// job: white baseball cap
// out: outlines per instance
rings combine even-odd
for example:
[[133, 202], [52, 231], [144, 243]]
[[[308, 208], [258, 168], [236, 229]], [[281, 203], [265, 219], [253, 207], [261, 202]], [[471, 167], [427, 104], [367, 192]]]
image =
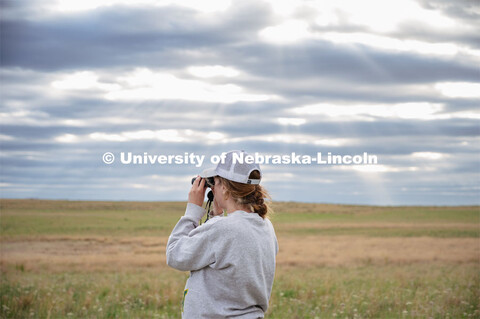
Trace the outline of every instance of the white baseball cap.
[[[258, 164], [252, 163], [247, 163], [244, 158], [249, 155], [242, 150], [242, 151], [235, 150], [222, 154], [222, 160], [218, 163], [216, 167], [206, 169], [200, 173], [200, 177], [205, 178], [219, 176], [232, 181], [245, 184], [259, 184], [261, 180], [262, 173]], [[258, 170], [260, 174], [260, 179], [250, 179], [249, 177], [252, 171]]]

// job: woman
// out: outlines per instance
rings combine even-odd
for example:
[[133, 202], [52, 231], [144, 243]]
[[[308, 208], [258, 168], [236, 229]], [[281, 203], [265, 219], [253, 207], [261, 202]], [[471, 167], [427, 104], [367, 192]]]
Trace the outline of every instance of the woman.
[[[269, 194], [259, 185], [262, 175], [259, 165], [235, 162], [235, 156], [248, 155], [242, 151], [227, 152], [224, 161], [219, 163], [215, 168], [205, 170], [196, 179], [189, 193], [186, 211], [173, 230], [167, 244], [167, 264], [175, 269], [192, 272], [186, 284], [182, 306], [182, 318], [263, 318], [268, 306], [274, 278], [275, 260], [279, 248], [273, 227], [267, 216], [269, 210], [264, 200]], [[212, 218], [199, 227], [199, 221], [206, 212], [201, 206], [204, 200], [206, 179], [212, 181], [213, 176], [214, 185], [207, 185], [213, 190], [214, 198]]]

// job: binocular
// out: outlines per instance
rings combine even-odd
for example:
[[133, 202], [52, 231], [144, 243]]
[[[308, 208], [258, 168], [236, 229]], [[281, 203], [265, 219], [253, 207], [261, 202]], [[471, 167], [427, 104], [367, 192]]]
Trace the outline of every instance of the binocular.
[[[210, 187], [210, 188], [215, 185], [214, 177], [207, 177], [209, 178], [204, 178], [205, 180], [204, 188], [205, 186], [205, 188]], [[191, 183], [193, 184], [195, 181], [197, 177], [193, 177]]]
[[[204, 188], [208, 188], [208, 187], [212, 188], [215, 184], [214, 177], [207, 177], [209, 178], [204, 178], [205, 180]], [[208, 201], [207, 203], [208, 209], [207, 211], [210, 212], [211, 207], [211, 203], [212, 203], [214, 199], [214, 195], [212, 190], [210, 190], [207, 195]], [[195, 181], [197, 177], [193, 177], [191, 183], [193, 184]], [[206, 217], [205, 223], [209, 218], [209, 214], [207, 214], [207, 219]]]

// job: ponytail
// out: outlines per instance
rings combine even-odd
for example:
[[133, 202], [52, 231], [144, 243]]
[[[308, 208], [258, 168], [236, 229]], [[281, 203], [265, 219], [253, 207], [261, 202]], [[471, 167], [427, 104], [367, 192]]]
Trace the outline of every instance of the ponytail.
[[265, 202], [265, 198], [271, 199], [269, 195], [263, 187], [259, 185], [255, 185], [255, 190], [253, 194], [254, 194], [252, 202], [247, 204], [250, 204], [255, 212], [259, 214], [262, 218], [266, 218], [268, 216], [269, 210], [270, 210], [268, 206]]

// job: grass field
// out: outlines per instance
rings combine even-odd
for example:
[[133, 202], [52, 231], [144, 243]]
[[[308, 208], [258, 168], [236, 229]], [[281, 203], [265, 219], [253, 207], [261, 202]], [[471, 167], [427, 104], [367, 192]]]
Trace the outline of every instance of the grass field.
[[[287, 203], [275, 203], [272, 219], [280, 246], [274, 285], [267, 318], [480, 318], [480, 207], [384, 207]], [[16, 200], [2, 199], [0, 226], [1, 261], [0, 318], [180, 318], [180, 307], [183, 289], [188, 274], [168, 268], [165, 263], [165, 246], [170, 232], [184, 211], [185, 202], [105, 202]]]

